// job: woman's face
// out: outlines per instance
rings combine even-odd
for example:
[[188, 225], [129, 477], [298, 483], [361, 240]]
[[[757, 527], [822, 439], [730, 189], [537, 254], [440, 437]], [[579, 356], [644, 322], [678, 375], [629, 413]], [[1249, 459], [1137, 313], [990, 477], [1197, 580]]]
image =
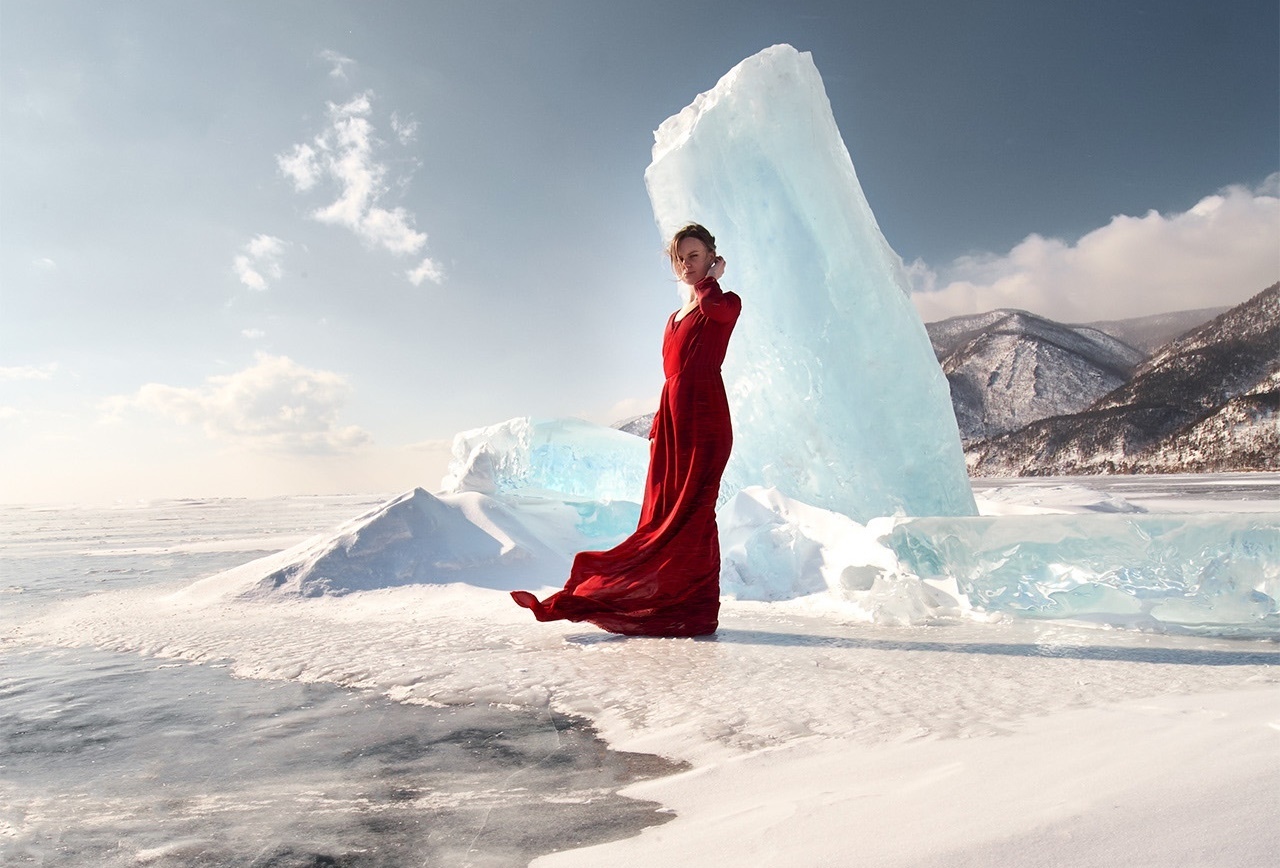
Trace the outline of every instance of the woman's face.
[[684, 238], [677, 244], [675, 261], [673, 265], [680, 281], [691, 286], [704, 278], [710, 270], [714, 261], [714, 257], [705, 243], [696, 238]]

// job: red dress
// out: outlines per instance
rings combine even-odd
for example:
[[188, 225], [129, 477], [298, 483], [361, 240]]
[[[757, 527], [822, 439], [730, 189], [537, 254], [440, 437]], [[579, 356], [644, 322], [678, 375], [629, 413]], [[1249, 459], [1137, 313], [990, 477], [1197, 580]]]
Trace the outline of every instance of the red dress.
[[651, 432], [651, 458], [637, 531], [610, 551], [578, 553], [565, 588], [540, 603], [531, 592], [512, 591], [515, 602], [533, 611], [538, 620], [587, 621], [614, 633], [651, 636], [693, 636], [713, 633], [718, 625], [720, 556], [715, 511], [721, 477], [731, 452], [732, 434], [727, 398], [720, 371], [742, 301], [735, 293], [723, 293], [715, 279], [707, 276], [694, 287], [698, 305], [677, 323], [673, 312], [664, 335], [663, 358], [666, 379]]

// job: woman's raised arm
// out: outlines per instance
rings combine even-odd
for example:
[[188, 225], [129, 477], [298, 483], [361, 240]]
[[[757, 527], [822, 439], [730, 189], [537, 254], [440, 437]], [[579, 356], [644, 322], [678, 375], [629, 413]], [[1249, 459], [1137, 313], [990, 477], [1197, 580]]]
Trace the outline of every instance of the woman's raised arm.
[[699, 307], [705, 316], [714, 321], [724, 323], [734, 323], [741, 312], [741, 299], [735, 294], [723, 292], [715, 278], [707, 275], [693, 287]]

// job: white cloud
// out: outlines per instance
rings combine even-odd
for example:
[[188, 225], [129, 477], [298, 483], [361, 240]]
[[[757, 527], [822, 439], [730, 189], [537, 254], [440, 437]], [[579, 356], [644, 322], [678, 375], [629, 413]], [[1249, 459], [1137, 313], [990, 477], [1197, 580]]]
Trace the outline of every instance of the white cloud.
[[241, 335], [247, 339], [254, 340], [258, 340], [263, 338], [267, 335], [264, 330], [252, 328], [246, 328], [241, 331]]
[[283, 173], [294, 182], [295, 189], [301, 192], [311, 189], [320, 179], [322, 168], [315, 149], [304, 143], [295, 145], [292, 151], [285, 154], [277, 155], [277, 162]]
[[16, 408], [9, 406], [0, 406], [0, 423], [16, 423], [22, 421], [25, 417], [23, 413]]
[[1186, 212], [1164, 216], [1153, 210], [1140, 217], [1119, 216], [1073, 243], [1032, 234], [1003, 256], [989, 253], [962, 257], [936, 271], [918, 260], [906, 267], [914, 289], [913, 300], [925, 322], [1000, 308], [1021, 308], [1065, 323], [1119, 318], [1240, 303], [1280, 278], [1280, 174], [1272, 174], [1256, 189], [1234, 185], [1203, 199]]
[[420, 285], [425, 279], [440, 285], [444, 279], [444, 274], [441, 266], [427, 256], [416, 268], [406, 272], [411, 283], [416, 286]]
[[40, 257], [32, 261], [32, 265], [38, 270], [47, 272], [56, 270], [58, 266], [56, 262], [52, 259], [47, 257]]
[[[371, 120], [373, 94], [366, 91], [341, 104], [329, 103], [329, 125], [310, 142], [298, 144], [276, 157], [281, 172], [292, 181], [296, 191], [305, 192], [324, 182], [335, 188], [336, 196], [331, 203], [314, 210], [311, 215], [315, 221], [348, 229], [371, 248], [380, 248], [397, 255], [415, 255], [425, 247], [428, 235], [416, 229], [414, 215], [401, 206], [387, 207], [382, 201], [390, 189], [388, 182], [389, 167], [376, 156], [383, 145]], [[403, 123], [393, 114], [392, 126], [402, 143], [408, 143], [416, 134], [417, 122]], [[420, 275], [414, 283], [437, 278], [420, 266], [406, 275]]]
[[340, 79], [345, 81], [347, 78], [347, 68], [357, 63], [352, 59], [332, 50], [325, 50], [320, 53], [321, 59], [331, 64], [330, 72], [329, 73], [330, 77]]
[[103, 410], [111, 419], [118, 419], [124, 411], [135, 409], [154, 413], [182, 424], [200, 424], [209, 437], [262, 450], [304, 454], [329, 454], [349, 451], [372, 442], [369, 434], [356, 426], [340, 426], [337, 419], [352, 389], [345, 378], [333, 372], [306, 369], [288, 358], [259, 353], [255, 365], [235, 374], [209, 377], [201, 387], [189, 388], [147, 383], [133, 395], [113, 398], [104, 403]]
[[260, 234], [251, 239], [242, 249], [244, 251], [233, 259], [233, 267], [239, 279], [244, 285], [259, 291], [267, 289], [270, 281], [279, 280], [283, 274], [281, 260], [286, 244], [280, 239], [270, 235]]
[[409, 145], [416, 139], [417, 131], [419, 127], [419, 123], [415, 120], [403, 121], [397, 113], [393, 112], [391, 116], [391, 125], [401, 145]]
[[39, 366], [24, 366], [0, 367], [0, 382], [14, 381], [50, 380], [56, 373], [59, 367], [55, 362]]

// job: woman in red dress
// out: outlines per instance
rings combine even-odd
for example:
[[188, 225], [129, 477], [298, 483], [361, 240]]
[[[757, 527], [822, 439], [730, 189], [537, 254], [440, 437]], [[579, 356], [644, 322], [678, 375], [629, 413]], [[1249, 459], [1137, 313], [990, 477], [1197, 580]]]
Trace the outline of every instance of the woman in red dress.
[[528, 591], [511, 592], [516, 603], [532, 610], [538, 620], [587, 621], [614, 633], [648, 636], [696, 636], [714, 633], [718, 625], [720, 556], [715, 511], [721, 477], [731, 452], [732, 434], [727, 398], [720, 371], [742, 301], [734, 292], [722, 292], [718, 282], [726, 262], [716, 254], [714, 237], [702, 226], [691, 223], [675, 234], [667, 249], [675, 273], [688, 288], [686, 305], [671, 315], [664, 334], [663, 360], [666, 379], [650, 434], [651, 456], [638, 529], [612, 550], [577, 554], [565, 589], [540, 602]]

